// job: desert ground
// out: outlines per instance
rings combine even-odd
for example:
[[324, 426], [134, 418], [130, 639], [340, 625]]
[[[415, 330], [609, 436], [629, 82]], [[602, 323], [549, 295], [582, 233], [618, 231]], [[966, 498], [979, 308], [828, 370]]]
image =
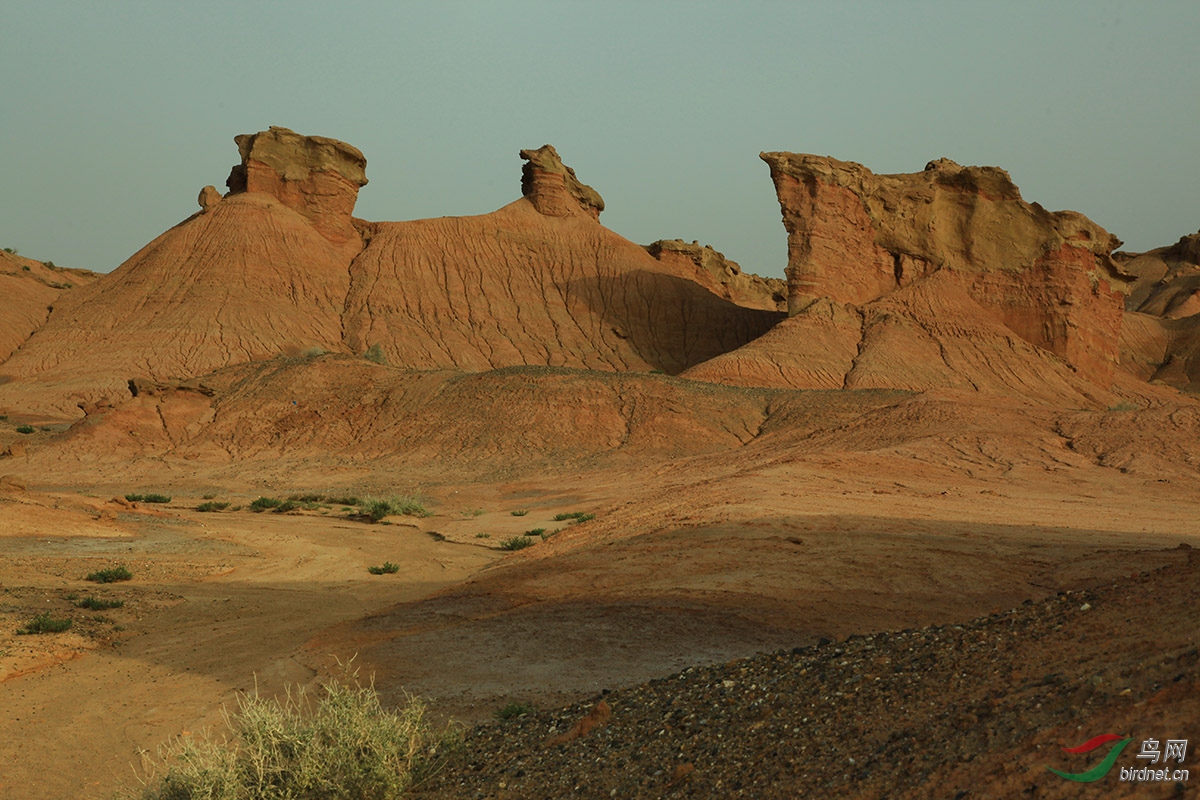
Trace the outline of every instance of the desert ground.
[[[16, 798], [106, 798], [137, 786], [142, 754], [172, 739], [218, 731], [240, 694], [282, 695], [355, 669], [390, 705], [425, 697], [437, 722], [462, 726], [465, 744], [418, 797], [1075, 797], [1080, 787], [1045, 770], [1092, 767], [1061, 751], [1102, 732], [1195, 741], [1200, 710], [1195, 621], [1200, 447], [1194, 275], [1200, 274], [1200, 234], [1148, 254], [1114, 254], [1117, 240], [1081, 215], [1026, 205], [1004, 171], [936, 161], [914, 175], [876, 176], [860, 165], [794, 154], [766, 153], [789, 233], [788, 281], [757, 279], [711, 248], [667, 240], [642, 248], [599, 225], [603, 202], [549, 147], [524, 152], [523, 198], [488, 216], [373, 224], [350, 216], [366, 160], [347, 144], [275, 129], [237, 140], [242, 156], [224, 195], [206, 186], [196, 213], [107, 275], [70, 271], [4, 253], [0, 281], [14, 289], [0, 329], [0, 794]], [[1140, 785], [1108, 776], [1105, 793], [1156, 798], [1195, 792], [1196, 780]], [[546, 744], [604, 702], [604, 725], [575, 740]], [[405, 498], [375, 520], [348, 498]], [[37, 617], [72, 620], [62, 633], [26, 633]], [[131, 579], [99, 584], [87, 576], [119, 566]], [[517, 702], [534, 712], [501, 722], [495, 712]], [[293, 499], [283, 508], [252, 509], [257, 498]], [[80, 608], [89, 597], [121, 605]]]

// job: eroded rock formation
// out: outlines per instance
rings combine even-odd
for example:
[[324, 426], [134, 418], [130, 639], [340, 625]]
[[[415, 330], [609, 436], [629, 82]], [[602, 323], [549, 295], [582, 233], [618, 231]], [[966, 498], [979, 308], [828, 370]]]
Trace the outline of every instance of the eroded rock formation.
[[358, 149], [338, 140], [319, 136], [303, 136], [286, 128], [272, 126], [268, 131], [235, 136], [242, 162], [233, 168], [226, 182], [230, 194], [259, 193], [269, 195], [305, 216], [317, 230], [328, 238], [343, 242], [355, 237], [351, 219], [359, 188], [367, 184], [365, 173], [366, 159]]
[[1089, 379], [1105, 385], [1116, 365], [1123, 295], [1132, 277], [1121, 270], [1109, 255], [1121, 242], [1082, 215], [1067, 211], [1051, 213], [1036, 204], [1025, 203], [1006, 171], [991, 167], [963, 167], [945, 158], [930, 162], [922, 173], [877, 176], [862, 165], [819, 156], [777, 152], [762, 154], [776, 187], [789, 240], [789, 310], [794, 316], [819, 298], [862, 307], [939, 271], [948, 271], [969, 295], [1025, 341], [1056, 354]]
[[781, 279], [761, 277], [753, 274], [743, 273], [738, 263], [708, 245], [701, 246], [695, 240], [690, 244], [678, 239], [668, 240], [659, 240], [647, 246], [647, 251], [659, 261], [676, 265], [685, 270], [691, 267], [694, 271], [695, 280], [715, 293], [740, 305], [774, 311], [787, 311], [787, 282]]
[[520, 151], [520, 157], [526, 161], [522, 170], [522, 193], [542, 215], [560, 217], [584, 214], [598, 219], [605, 206], [600, 194], [591, 187], [579, 181], [572, 167], [564, 165], [554, 146], [548, 144], [536, 149], [525, 149]]
[[1200, 392], [1200, 233], [1182, 237], [1173, 245], [1141, 253], [1115, 253], [1121, 267], [1136, 276], [1136, 282], [1127, 299], [1121, 342], [1122, 366], [1139, 378], [1163, 383], [1185, 391]]
[[[99, 276], [89, 271], [77, 269], [66, 269], [0, 250], [0, 363], [4, 362], [38, 330], [45, 324], [50, 315], [50, 310], [64, 294], [92, 282]], [[0, 376], [5, 371], [0, 367]]]
[[203, 211], [169, 230], [96, 284], [59, 302], [41, 334], [2, 366], [0, 409], [35, 406], [47, 415], [76, 416], [84, 409], [124, 402], [146, 381], [170, 384], [242, 362], [326, 352], [360, 355], [374, 349], [391, 365], [403, 368], [481, 370], [527, 364], [597, 369], [677, 372], [751, 341], [782, 318], [781, 312], [732, 303], [717, 281], [700, 281], [697, 264], [660, 260], [597, 222], [603, 200], [578, 180], [550, 146], [523, 152], [522, 198], [488, 215], [374, 223], [350, 218], [358, 188], [366, 182], [360, 151], [338, 141], [274, 129], [237, 139], [243, 162], [232, 171], [228, 196], [205, 190], [199, 198]]

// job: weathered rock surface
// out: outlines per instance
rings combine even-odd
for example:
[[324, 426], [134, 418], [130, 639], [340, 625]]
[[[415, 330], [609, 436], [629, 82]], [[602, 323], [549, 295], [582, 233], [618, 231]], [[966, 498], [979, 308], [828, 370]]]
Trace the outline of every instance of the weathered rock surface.
[[[876, 175], [861, 165], [825, 157], [787, 153], [763, 153], [777, 189], [789, 242], [789, 313], [796, 322], [776, 329], [770, 338], [687, 373], [706, 380], [771, 381], [768, 385], [920, 388], [963, 387], [1052, 398], [1090, 396], [1101, 403], [1117, 362], [1123, 292], [1131, 278], [1108, 255], [1119, 241], [1074, 211], [1051, 213], [1025, 202], [1005, 171], [996, 168], [962, 167], [946, 159], [931, 162], [921, 174]], [[833, 328], [820, 329], [823, 319], [837, 320]]]
[[[50, 314], [50, 309], [68, 290], [86, 285], [99, 276], [87, 270], [61, 268], [0, 250], [0, 306], [0, 365], [45, 324]], [[0, 367], [0, 375], [5, 371]]]
[[605, 228], [588, 213], [558, 217], [540, 213], [530, 199], [522, 199], [488, 215], [371, 224], [366, 232], [369, 244], [351, 267], [352, 285], [345, 304], [344, 333], [347, 349], [360, 353], [379, 343], [390, 365], [477, 370], [528, 364], [610, 370], [659, 370], [675, 373], [753, 340], [782, 318], [782, 314], [740, 306], [718, 296], [693, 280], [694, 269], [659, 262], [640, 246]]
[[216, 206], [168, 230], [111, 273], [61, 299], [43, 329], [0, 368], [12, 381], [0, 387], [0, 407], [25, 407], [62, 416], [77, 416], [79, 404], [127, 399], [132, 377], [163, 381], [201, 375], [228, 364], [271, 357], [286, 351], [313, 348], [333, 350], [341, 347], [341, 315], [349, 285], [349, 263], [362, 246], [358, 239], [339, 244], [323, 236], [305, 217], [267, 194], [246, 193], [227, 197]]
[[944, 271], [862, 307], [822, 299], [812, 302], [757, 341], [684, 372], [685, 378], [749, 386], [789, 386], [798, 388], [859, 389], [894, 388], [916, 391], [949, 388], [1019, 396], [1050, 405], [1108, 405], [1112, 399], [1103, 389], [1083, 378], [1054, 355], [1023, 340], [976, 302], [956, 275]]
[[1127, 253], [1115, 254], [1123, 269], [1135, 275], [1137, 279], [1127, 300], [1121, 336], [1121, 356], [1123, 369], [1144, 380], [1155, 381], [1189, 392], [1200, 392], [1200, 233], [1182, 237], [1176, 244], [1139, 254]]
[[1111, 373], [1120, 321], [1118, 298], [1129, 280], [1108, 256], [1120, 241], [1076, 212], [1051, 213], [1023, 201], [1007, 173], [997, 168], [960, 166], [944, 158], [930, 163], [924, 172], [904, 175], [875, 175], [861, 165], [824, 158], [777, 153], [762, 155], [771, 168], [789, 232], [789, 275], [793, 307], [803, 306], [811, 294], [859, 304], [880, 298], [935, 271], [946, 270], [970, 275], [967, 291], [1026, 341], [1060, 355], [1086, 375], [1103, 381]]
[[686, 270], [691, 266], [694, 270], [694, 280], [716, 294], [740, 305], [774, 311], [787, 311], [787, 282], [781, 279], [761, 277], [753, 274], [743, 273], [739, 264], [708, 245], [701, 246], [696, 242], [688, 244], [681, 240], [659, 240], [647, 246], [647, 251], [658, 260]]
[[1200, 313], [1200, 233], [1182, 237], [1173, 245], [1138, 254], [1126, 253], [1115, 254], [1124, 270], [1136, 276], [1136, 280], [1126, 301], [1125, 309], [1173, 319], [1180, 319]]
[[199, 199], [204, 210], [168, 231], [94, 285], [60, 303], [40, 336], [2, 368], [11, 381], [0, 387], [0, 408], [34, 408], [43, 413], [77, 417], [83, 408], [130, 399], [130, 380], [178, 381], [241, 362], [324, 351], [362, 353], [377, 345], [393, 367], [479, 370], [524, 364], [675, 373], [753, 340], [782, 318], [782, 313], [732, 303], [716, 281], [699, 282], [696, 264], [660, 260], [597, 222], [603, 202], [566, 167], [551, 146], [524, 152], [523, 198], [489, 215], [374, 224], [350, 218], [357, 190], [365, 182], [362, 155], [348, 144], [276, 129], [237, 139], [243, 160], [230, 177], [231, 193], [222, 199], [205, 190]]
[[548, 144], [536, 149], [522, 149], [519, 156], [528, 162], [522, 166], [522, 193], [541, 214], [558, 217], [585, 214], [597, 220], [605, 205], [597, 191], [579, 181], [573, 169], [564, 164], [553, 146]]
[[232, 196], [244, 192], [270, 195], [288, 207], [300, 213], [323, 235], [339, 244], [356, 238], [351, 218], [359, 189], [367, 183], [365, 173], [366, 159], [360, 151], [344, 142], [321, 136], [303, 136], [285, 128], [272, 126], [269, 131], [235, 136], [243, 163], [234, 167], [226, 183]]

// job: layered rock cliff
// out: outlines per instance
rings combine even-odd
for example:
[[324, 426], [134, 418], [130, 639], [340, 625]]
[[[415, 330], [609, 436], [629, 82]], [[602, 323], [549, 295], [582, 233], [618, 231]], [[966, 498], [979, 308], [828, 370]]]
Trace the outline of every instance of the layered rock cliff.
[[323, 235], [340, 243], [355, 237], [351, 218], [359, 189], [368, 183], [365, 175], [366, 159], [358, 149], [338, 140], [317, 136], [302, 136], [286, 128], [271, 126], [268, 131], [234, 137], [243, 162], [233, 168], [226, 182], [231, 196], [245, 192], [269, 195], [302, 215]]
[[785, 153], [763, 153], [778, 194], [789, 239], [789, 308], [794, 315], [818, 297], [862, 306], [940, 270], [953, 272], [969, 295], [1027, 342], [1055, 353], [1092, 380], [1102, 383], [1110, 378], [1116, 361], [1122, 299], [1132, 277], [1122, 271], [1109, 255], [1121, 242], [1081, 214], [1068, 211], [1050, 213], [1039, 205], [1025, 203], [1006, 171], [992, 167], [963, 167], [945, 158], [930, 162], [922, 173], [877, 176], [862, 165], [823, 157]]
[[526, 161], [522, 170], [522, 193], [539, 213], [547, 216], [562, 217], [582, 214], [597, 219], [604, 208], [604, 203], [598, 192], [580, 181], [571, 167], [564, 165], [554, 146], [548, 144], [536, 149], [522, 149], [519, 156]]
[[1053, 213], [1024, 201], [1005, 170], [989, 167], [963, 167], [944, 158], [929, 163], [920, 174], [876, 175], [862, 165], [819, 156], [777, 152], [763, 154], [777, 192], [788, 237], [788, 321], [763, 340], [687, 373], [698, 378], [802, 387], [925, 388], [956, 386], [1061, 399], [1108, 388], [1118, 361], [1123, 295], [1132, 279], [1109, 256], [1120, 241], [1082, 215], [1067, 211]]

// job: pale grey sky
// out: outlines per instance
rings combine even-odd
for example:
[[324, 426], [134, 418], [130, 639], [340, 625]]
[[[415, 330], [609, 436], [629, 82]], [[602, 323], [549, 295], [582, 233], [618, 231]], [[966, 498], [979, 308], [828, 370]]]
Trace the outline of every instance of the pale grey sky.
[[0, 165], [0, 245], [61, 265], [109, 271], [165, 229], [193, 213], [201, 186], [222, 184], [238, 155], [231, 137], [277, 125], [345, 140], [365, 151], [371, 183], [360, 193], [357, 215], [379, 221], [485, 213], [520, 197], [518, 149], [551, 143], [608, 204], [601, 221], [637, 243], [676, 237], [710, 244], [759, 274], [782, 275], [787, 243], [761, 149], [811, 152], [861, 162], [876, 172], [917, 172], [933, 157], [1007, 168], [1029, 201], [1083, 212], [1138, 250], [1164, 245], [1200, 228], [1200, 46], [1200, 2], [660, 2], [427, 2], [207, 0], [201, 3], [70, 0], [12, 1], [0, 8]]

